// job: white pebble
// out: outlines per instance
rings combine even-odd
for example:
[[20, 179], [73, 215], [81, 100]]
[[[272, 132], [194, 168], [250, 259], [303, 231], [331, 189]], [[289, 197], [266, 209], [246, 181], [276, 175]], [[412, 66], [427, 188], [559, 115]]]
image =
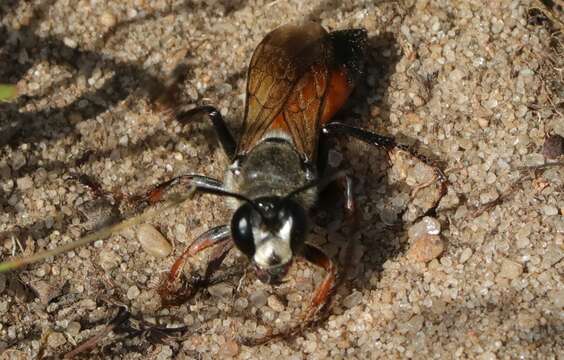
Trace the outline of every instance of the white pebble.
[[47, 341], [48, 345], [52, 348], [56, 348], [65, 344], [66, 342], [66, 338], [63, 333], [56, 332], [54, 332], [48, 335]]
[[105, 26], [109, 28], [109, 27], [113, 27], [116, 23], [116, 17], [111, 13], [106, 11], [106, 12], [103, 13], [100, 18], [100, 23]]
[[408, 237], [411, 239], [416, 239], [421, 237], [425, 235], [439, 235], [441, 228], [440, 223], [437, 219], [430, 217], [426, 216], [419, 222], [410, 227], [408, 231]]
[[215, 297], [220, 298], [227, 298], [231, 296], [233, 292], [233, 287], [225, 283], [220, 283], [208, 287], [207, 291], [208, 290], [209, 294]]
[[354, 291], [354, 292], [347, 296], [343, 301], [343, 305], [347, 308], [351, 308], [361, 303], [362, 299], [362, 293], [357, 291]]
[[77, 42], [73, 39], [66, 37], [63, 39], [63, 43], [68, 47], [73, 49], [77, 47]]
[[504, 259], [501, 265], [500, 271], [498, 275], [505, 278], [510, 279], [515, 279], [519, 277], [522, 273], [523, 271], [523, 266], [520, 264], [516, 262], [512, 261], [508, 259]]
[[266, 295], [264, 291], [259, 290], [249, 295], [249, 302], [254, 306], [258, 308], [263, 306], [266, 304], [267, 300]]
[[139, 241], [144, 251], [149, 254], [155, 257], [162, 258], [167, 256], [172, 252], [172, 247], [162, 234], [153, 226], [149, 224], [143, 224], [139, 226], [137, 232]]
[[553, 216], [558, 214], [558, 210], [556, 207], [549, 205], [545, 205], [543, 208], [543, 213], [548, 216]]
[[460, 256], [460, 263], [463, 264], [472, 256], [472, 250], [469, 248], [465, 248], [462, 252]]
[[275, 311], [279, 312], [283, 311], [285, 307], [282, 303], [278, 298], [278, 297], [274, 295], [270, 295], [272, 296], [269, 296], [267, 301], [270, 308], [274, 310]]
[[23, 191], [27, 190], [33, 187], [34, 185], [32, 180], [30, 176], [24, 176], [26, 177], [18, 178], [16, 182], [19, 189]]
[[549, 297], [554, 305], [555, 306], [560, 309], [564, 308], [564, 289], [559, 289], [557, 290], [552, 290], [549, 294], [548, 298]]
[[130, 300], [132, 300], [138, 297], [140, 293], [140, 290], [134, 285], [129, 288], [127, 292], [127, 298]]

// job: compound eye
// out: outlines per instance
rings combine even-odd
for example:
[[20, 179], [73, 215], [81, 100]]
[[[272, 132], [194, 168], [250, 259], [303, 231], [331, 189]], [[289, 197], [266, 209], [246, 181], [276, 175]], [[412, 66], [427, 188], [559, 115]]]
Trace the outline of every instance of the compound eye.
[[253, 257], [255, 251], [255, 247], [251, 219], [252, 218], [254, 209], [248, 204], [244, 204], [233, 215], [231, 223], [231, 228], [233, 240], [239, 250], [249, 257]]

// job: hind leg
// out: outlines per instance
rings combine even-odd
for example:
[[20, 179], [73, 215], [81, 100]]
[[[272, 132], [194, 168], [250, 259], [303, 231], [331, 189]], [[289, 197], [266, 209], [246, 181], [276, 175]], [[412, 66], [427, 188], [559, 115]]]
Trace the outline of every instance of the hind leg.
[[398, 143], [391, 137], [384, 136], [373, 133], [366, 130], [338, 122], [332, 122], [322, 127], [322, 132], [327, 136], [336, 136], [343, 135], [355, 138], [371, 145], [385, 149], [390, 156], [393, 151], [402, 151], [407, 153], [433, 169], [434, 174], [434, 178], [422, 184], [416, 184], [414, 193], [421, 189], [430, 185], [435, 182], [438, 182], [438, 193], [436, 198], [426, 213], [434, 213], [440, 201], [447, 192], [447, 178], [440, 168], [428, 158], [418, 153], [414, 150], [404, 145]]

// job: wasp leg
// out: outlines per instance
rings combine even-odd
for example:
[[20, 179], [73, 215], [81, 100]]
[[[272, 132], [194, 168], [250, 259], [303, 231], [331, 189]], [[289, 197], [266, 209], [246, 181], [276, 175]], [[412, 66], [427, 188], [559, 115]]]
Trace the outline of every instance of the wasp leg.
[[217, 179], [197, 174], [187, 174], [178, 176], [157, 185], [147, 192], [143, 196], [139, 197], [138, 202], [145, 203], [149, 205], [152, 205], [162, 200], [168, 190], [173, 187], [180, 184], [185, 186], [188, 188], [192, 186], [197, 187], [195, 189], [204, 188], [211, 191], [216, 190], [220, 191], [223, 190], [223, 183]]
[[439, 181], [439, 193], [437, 198], [427, 212], [427, 213], [431, 213], [435, 211], [440, 201], [445, 195], [447, 191], [447, 179], [443, 171], [438, 166], [425, 156], [418, 153], [414, 150], [405, 145], [397, 143], [394, 138], [380, 135], [352, 126], [338, 122], [332, 122], [322, 127], [322, 133], [326, 135], [330, 135], [334, 136], [339, 135], [344, 135], [352, 137], [374, 146], [381, 147], [388, 151], [388, 153], [395, 149], [405, 151], [425, 164], [433, 168], [435, 173], [435, 179], [426, 184], [418, 186], [418, 188], [426, 187], [435, 181]]
[[185, 123], [194, 116], [202, 113], [207, 114], [212, 122], [213, 126], [224, 151], [231, 160], [235, 157], [236, 147], [236, 143], [221, 114], [215, 107], [209, 106], [202, 106], [190, 110], [178, 113], [177, 118], [180, 123]]
[[337, 285], [336, 278], [337, 271], [333, 261], [320, 249], [311, 245], [306, 245], [304, 252], [304, 258], [309, 262], [323, 268], [326, 272], [324, 279], [315, 291], [308, 309], [304, 318], [304, 322], [306, 327], [314, 320], [316, 315], [328, 307]]
[[[231, 232], [229, 226], [225, 225], [220, 225], [209, 230], [199, 236], [177, 259], [171, 268], [167, 278], [159, 290], [163, 305], [167, 306], [181, 304], [196, 293], [200, 288], [205, 286], [214, 272], [218, 269], [226, 255], [232, 247], [231, 241]], [[210, 247], [219, 245], [224, 244], [213, 255], [203, 278], [197, 277], [190, 283], [181, 280], [182, 271], [188, 259], [193, 256]]]
[[309, 306], [302, 318], [297, 325], [276, 334], [269, 334], [261, 338], [240, 338], [239, 342], [247, 346], [257, 346], [278, 339], [290, 338], [299, 335], [317, 321], [323, 319], [318, 319], [318, 314], [322, 314], [329, 306], [336, 289], [337, 281], [337, 273], [336, 268], [332, 260], [321, 250], [306, 243], [303, 256], [308, 262], [323, 268], [326, 272], [324, 279], [314, 292]]
[[71, 173], [67, 178], [67, 180], [73, 180], [78, 182], [89, 189], [96, 198], [110, 196], [118, 203], [126, 197], [124, 194], [118, 191], [108, 191], [103, 188], [99, 181], [90, 176], [86, 174], [78, 173]]

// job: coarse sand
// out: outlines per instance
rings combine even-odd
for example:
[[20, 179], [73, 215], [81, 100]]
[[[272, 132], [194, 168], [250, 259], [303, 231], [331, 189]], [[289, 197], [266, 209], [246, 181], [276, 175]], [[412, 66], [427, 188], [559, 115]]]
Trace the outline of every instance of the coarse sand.
[[[0, 359], [55, 358], [78, 348], [82, 358], [224, 359], [348, 359], [429, 358], [496, 359], [558, 359], [564, 355], [563, 316], [564, 170], [561, 157], [548, 161], [543, 155], [543, 143], [550, 134], [564, 135], [562, 1], [407, 0], [403, 1], [282, 1], [48, 0], [26, 1], [0, 1], [0, 83], [17, 83], [21, 96], [14, 102], [0, 104], [0, 260], [23, 256], [65, 244], [120, 214], [113, 206], [119, 197], [95, 193], [70, 177], [82, 173], [102, 183], [101, 192], [139, 194], [176, 175], [197, 172], [222, 179], [227, 163], [207, 118], [196, 118], [185, 126], [174, 120], [169, 100], [186, 109], [202, 104], [215, 104], [236, 134], [241, 127], [247, 66], [253, 50], [266, 33], [283, 23], [314, 19], [329, 30], [365, 27], [369, 36], [365, 75], [340, 116], [343, 121], [392, 136], [437, 160], [448, 179], [448, 191], [434, 216], [415, 226], [421, 193], [412, 189], [418, 170], [398, 169], [393, 157], [353, 140], [340, 142], [330, 153], [329, 164], [352, 168], [361, 226], [352, 237], [343, 227], [343, 212], [329, 201], [317, 210], [309, 239], [334, 258], [343, 260], [344, 243], [355, 240], [349, 275], [336, 294], [329, 318], [298, 336], [251, 348], [238, 343], [239, 336], [258, 337], [287, 328], [298, 321], [324, 271], [296, 261], [285, 283], [275, 287], [260, 283], [238, 251], [232, 251], [218, 273], [221, 280], [180, 306], [163, 308], [156, 290], [174, 261], [190, 241], [209, 228], [229, 221], [230, 211], [221, 197], [199, 196], [102, 241], [0, 276]], [[184, 269], [185, 275], [203, 273], [211, 252], [202, 252]], [[431, 225], [434, 232], [414, 240], [413, 235]], [[88, 339], [94, 346], [79, 348]]]

